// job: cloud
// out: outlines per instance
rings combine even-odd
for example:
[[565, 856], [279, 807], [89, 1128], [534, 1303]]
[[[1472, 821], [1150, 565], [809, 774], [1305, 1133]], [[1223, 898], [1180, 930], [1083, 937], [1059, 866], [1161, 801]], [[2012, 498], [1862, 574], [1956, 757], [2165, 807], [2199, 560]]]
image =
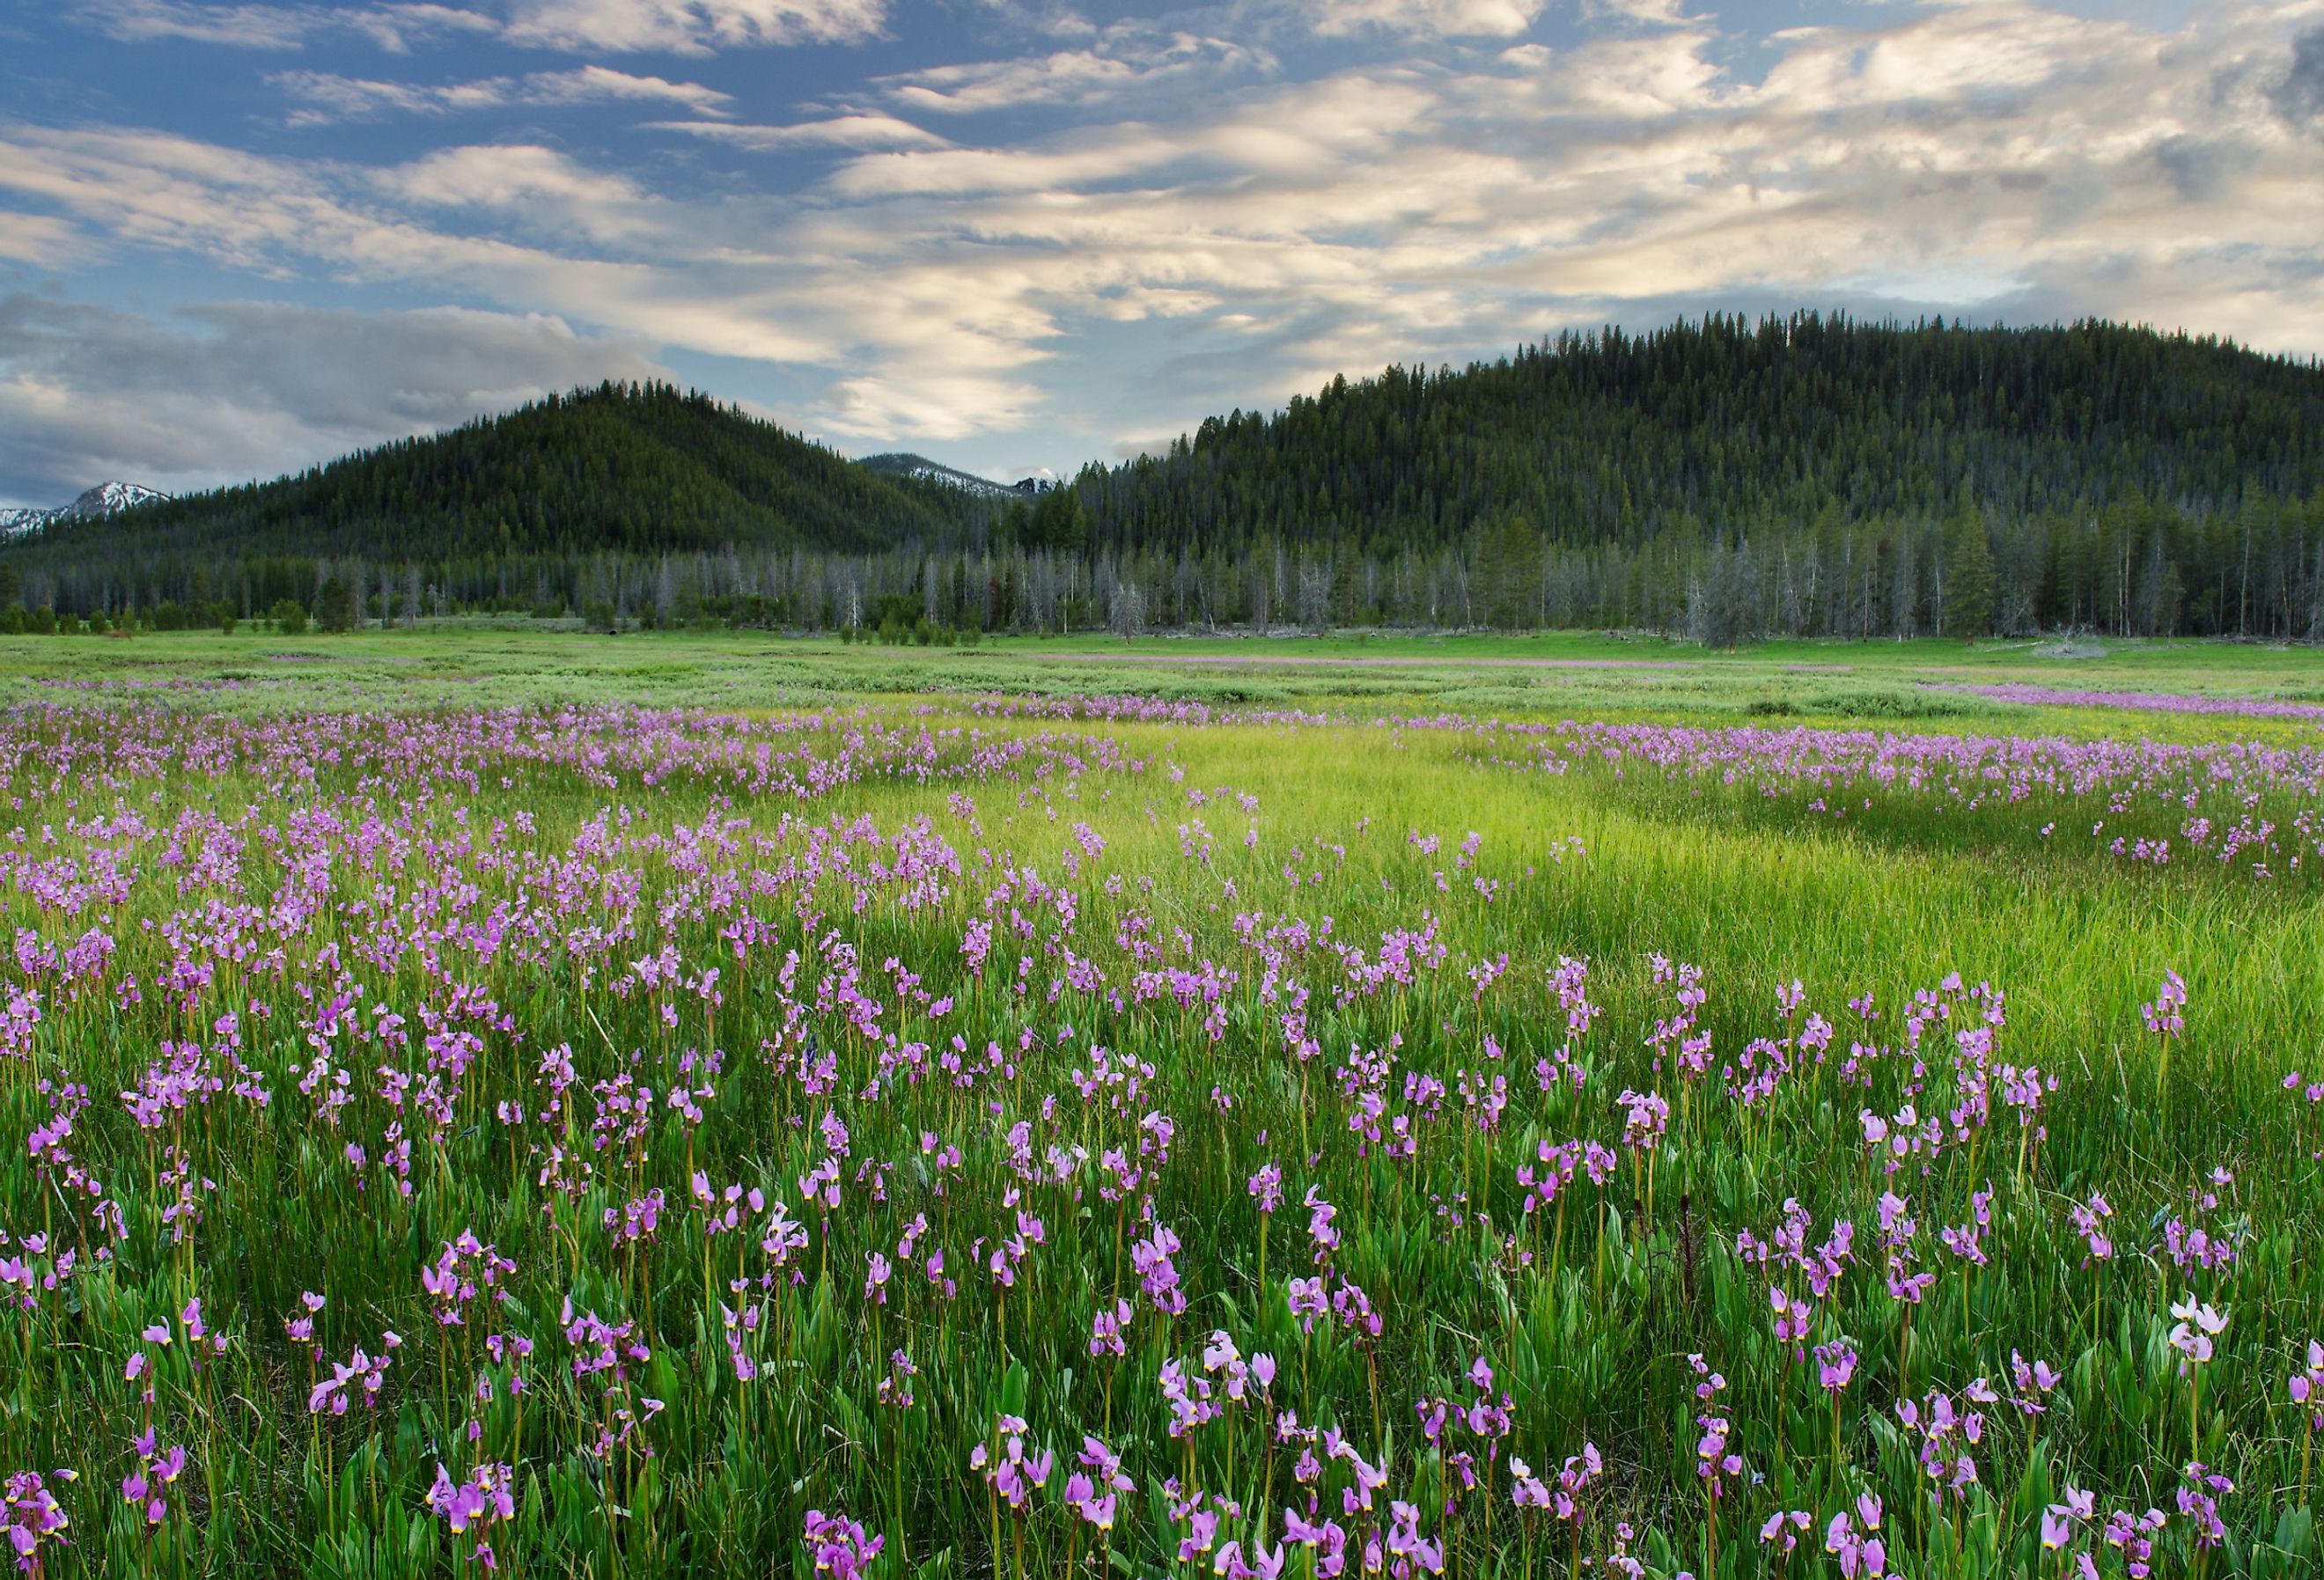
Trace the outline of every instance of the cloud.
[[2313, 123], [2324, 115], [2324, 23], [2305, 29], [2294, 38], [2289, 70], [2272, 93], [2273, 102], [2286, 120], [2303, 126]]
[[591, 64], [569, 70], [427, 86], [350, 78], [328, 73], [298, 71], [277, 73], [268, 79], [302, 104], [290, 117], [293, 125], [373, 118], [389, 113], [438, 115], [514, 106], [561, 106], [604, 103], [652, 103], [678, 105], [707, 116], [725, 114], [733, 96], [696, 84], [629, 74]]
[[525, 103], [563, 105], [601, 102], [677, 103], [706, 114], [719, 114], [732, 102], [733, 95], [693, 83], [673, 83], [659, 77], [632, 75], [600, 66], [589, 65], [567, 71], [535, 74], [525, 79]]
[[[1102, 29], [1061, 50], [855, 85], [882, 113], [834, 87], [798, 123], [654, 122], [694, 139], [816, 157], [709, 170], [532, 143], [459, 146], [382, 167], [268, 158], [161, 134], [0, 128], [0, 194], [114, 255], [185, 254], [259, 273], [433, 293], [781, 369], [786, 387], [821, 390], [795, 420], [872, 442], [1071, 430], [1093, 449], [1395, 361], [1460, 360], [1559, 327], [1748, 302], [2118, 317], [2219, 331], [2273, 349], [2324, 350], [2324, 143], [2283, 124], [2301, 55], [2294, 20], [2264, 5], [2214, 5], [2178, 27], [2077, 17], [2018, 0], [1876, 14], [1770, 35], [1747, 52], [1704, 23], [1641, 28], [1628, 17], [1548, 43], [1442, 43], [1389, 29], [1388, 14], [1483, 28], [1487, 9], [1356, 5], [1367, 21], [1322, 57], [1235, 55], [1201, 42], [1235, 33], [1226, 10], [1179, 32]], [[944, 112], [943, 138], [914, 122]]]
[[885, 21], [885, 0], [512, 0], [505, 35], [511, 42], [570, 50], [590, 49], [625, 52], [648, 51], [700, 54], [725, 47], [857, 42], [879, 35]]
[[240, 301], [194, 307], [161, 319], [22, 293], [0, 297], [0, 495], [40, 505], [62, 503], [98, 480], [126, 478], [176, 491], [282, 472], [346, 450], [455, 424], [479, 412], [503, 410], [544, 393], [603, 379], [668, 376], [639, 341], [584, 337], [557, 317], [508, 315], [445, 308], [374, 313]]
[[555, 151], [525, 145], [446, 150], [403, 166], [368, 170], [265, 158], [161, 133], [0, 128], [0, 187], [77, 219], [91, 251], [129, 249], [189, 255], [267, 277], [317, 272], [345, 284], [392, 284], [493, 302], [520, 312], [544, 310], [611, 332], [746, 359], [821, 361], [834, 353], [829, 328], [816, 313], [792, 310], [784, 288], [798, 267], [746, 244], [765, 239], [763, 225], [743, 227], [715, 210], [682, 208], [617, 176], [593, 171]]
[[556, 150], [536, 144], [472, 145], [443, 150], [380, 174], [380, 182], [412, 202], [440, 207], [480, 207], [507, 210], [545, 200], [562, 213], [576, 214], [608, 207], [634, 205], [646, 200], [643, 192], [627, 178], [593, 171]]
[[431, 4], [348, 5], [201, 3], [198, 0], [70, 0], [70, 14], [110, 37], [124, 42], [192, 42], [272, 51], [298, 50], [314, 39], [335, 34], [359, 36], [391, 52], [404, 52], [414, 43], [445, 37], [494, 32], [501, 24], [493, 17], [464, 8]]
[[84, 240], [75, 226], [55, 217], [0, 209], [0, 259], [51, 267], [72, 260], [84, 251]]
[[1455, 37], [1519, 35], [1528, 30], [1546, 7], [1546, 0], [1298, 0], [1310, 26], [1321, 36], [1341, 36], [1372, 32]]
[[1130, 94], [1196, 79], [1212, 84], [1248, 73], [1271, 74], [1279, 68], [1276, 58], [1263, 48], [1194, 32], [1159, 29], [1150, 24], [1131, 22], [1109, 28], [1087, 47], [1019, 59], [936, 67], [874, 79], [897, 99], [915, 108], [952, 114], [984, 112], [1028, 106], [1085, 106], [1118, 100]]
[[460, 35], [491, 34], [509, 43], [564, 51], [650, 51], [699, 55], [727, 48], [862, 42], [881, 33], [887, 0], [493, 0], [492, 12], [428, 3], [365, 5], [215, 3], [211, 0], [69, 0], [72, 16], [112, 38], [125, 42], [189, 42], [287, 51], [328, 36], [358, 36], [390, 52], [404, 52], [416, 43]]
[[827, 147], [858, 151], [950, 147], [946, 139], [902, 120], [881, 114], [852, 114], [818, 121], [785, 125], [775, 125], [701, 121], [646, 123], [646, 129], [678, 133], [752, 151], [770, 151], [804, 147]]

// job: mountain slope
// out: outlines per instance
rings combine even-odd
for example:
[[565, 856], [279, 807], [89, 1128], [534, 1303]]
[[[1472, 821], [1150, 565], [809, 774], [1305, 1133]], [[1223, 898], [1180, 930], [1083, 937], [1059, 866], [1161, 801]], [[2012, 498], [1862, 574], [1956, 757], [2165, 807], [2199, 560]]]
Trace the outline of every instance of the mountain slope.
[[[191, 555], [356, 557], [376, 561], [445, 561], [480, 557], [706, 551], [733, 545], [816, 550], [867, 550], [947, 533], [976, 511], [957, 489], [879, 475], [771, 424], [668, 385], [602, 385], [438, 433], [362, 452], [295, 476], [141, 504], [70, 535], [72, 554], [173, 559]], [[51, 531], [27, 549], [58, 547]]]
[[89, 488], [67, 505], [52, 509], [0, 509], [0, 540], [21, 537], [55, 524], [68, 524], [102, 519], [136, 505], [167, 498], [161, 492], [142, 485], [110, 480]]
[[1035, 491], [1030, 483], [1005, 484], [959, 470], [913, 453], [891, 452], [861, 457], [859, 464], [880, 474], [946, 485], [980, 497], [1005, 503], [1031, 497]]
[[1023, 495], [905, 453], [855, 463], [730, 408], [662, 386], [602, 386], [274, 482], [143, 505], [0, 546], [0, 577], [19, 570], [27, 605], [79, 613], [312, 599], [331, 576], [361, 582], [365, 609], [651, 609], [659, 619], [823, 626], [906, 617], [991, 628], [1360, 624], [1649, 627], [1724, 644], [1766, 631], [1849, 637], [2071, 629], [2324, 639], [2324, 369], [2217, 341], [2099, 323], [2024, 329], [1863, 324], [1805, 314], [1754, 324], [1717, 317], [1644, 335], [1571, 336], [1459, 372], [1395, 369], [1264, 414], [1231, 413], [1156, 456]]
[[2258, 356], [2227, 344], [2103, 324], [2027, 329], [1877, 326], [1806, 314], [1754, 324], [1719, 317], [1643, 335], [1572, 336], [1461, 372], [1395, 369], [1356, 384], [1342, 380], [1271, 416], [1241, 412], [1209, 421], [1169, 452], [1077, 479], [1095, 542], [1163, 547], [1277, 539], [1383, 545], [1442, 543], [1510, 520], [1563, 544], [1640, 543], [1674, 526], [1726, 530], [1887, 515], [1943, 516], [1968, 501], [2013, 516], [2152, 498], [2198, 510], [2232, 509], [2244, 494], [2302, 497], [2324, 484], [2324, 374], [2314, 365]]

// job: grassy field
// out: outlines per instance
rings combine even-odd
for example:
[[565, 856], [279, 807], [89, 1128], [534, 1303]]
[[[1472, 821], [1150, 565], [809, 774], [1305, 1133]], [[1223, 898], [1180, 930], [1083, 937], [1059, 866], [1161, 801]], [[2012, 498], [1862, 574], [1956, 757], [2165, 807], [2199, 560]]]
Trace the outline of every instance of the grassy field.
[[2152, 713], [2134, 721], [1991, 697], [1964, 688], [2022, 687], [2269, 701], [2324, 711], [2324, 654], [2314, 649], [2189, 642], [1770, 642], [1730, 654], [1658, 639], [1580, 633], [1280, 639], [992, 639], [973, 649], [884, 648], [757, 633], [593, 634], [514, 620], [366, 632], [349, 636], [181, 633], [122, 639], [0, 637], [0, 698], [58, 698], [86, 688], [204, 692], [203, 707], [234, 713], [276, 707], [463, 707], [608, 702], [753, 708], [927, 690], [1069, 696], [1104, 692], [1253, 706], [1328, 706], [1375, 712], [1445, 707], [1523, 717], [1633, 717], [1698, 722], [1741, 715], [1906, 725], [1923, 720], [2068, 731], [2157, 727], [2170, 716]]
[[741, 635], [594, 637], [508, 628], [286, 639], [245, 634], [0, 642], [10, 964], [0, 1040], [0, 1276], [16, 1297], [0, 1344], [0, 1457], [16, 1552], [39, 1575], [2302, 1575], [2318, 1568], [2312, 1433], [2323, 1407], [2324, 732], [2324, 658], [2188, 644], [1780, 646], [1734, 655], [1609, 638], [844, 648]]

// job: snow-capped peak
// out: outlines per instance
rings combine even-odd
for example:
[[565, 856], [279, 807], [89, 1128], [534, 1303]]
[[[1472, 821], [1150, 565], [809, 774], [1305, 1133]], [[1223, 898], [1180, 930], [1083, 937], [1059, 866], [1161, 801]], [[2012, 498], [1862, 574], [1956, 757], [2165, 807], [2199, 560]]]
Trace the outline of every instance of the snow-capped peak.
[[58, 513], [76, 519], [102, 517], [130, 507], [166, 497], [161, 491], [135, 483], [115, 480], [101, 483], [86, 491]]
[[161, 492], [143, 485], [115, 480], [105, 482], [87, 490], [69, 504], [54, 509], [20, 508], [0, 509], [0, 539], [14, 539], [50, 526], [100, 519], [131, 507], [168, 497]]
[[1033, 491], [1025, 484], [1011, 485], [973, 475], [930, 460], [916, 454], [897, 452], [862, 457], [861, 464], [877, 472], [945, 485], [979, 496], [994, 499], [1014, 499]]

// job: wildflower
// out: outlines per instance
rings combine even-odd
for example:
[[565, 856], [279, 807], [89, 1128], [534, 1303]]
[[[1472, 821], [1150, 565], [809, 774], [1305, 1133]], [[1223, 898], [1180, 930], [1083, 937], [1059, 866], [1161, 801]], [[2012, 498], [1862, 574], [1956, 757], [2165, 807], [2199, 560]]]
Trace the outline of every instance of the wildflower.
[[2112, 1215], [2113, 1210], [2102, 1195], [2094, 1193], [2086, 1204], [2077, 1204], [2070, 1210], [2070, 1217], [2076, 1232], [2084, 1238], [2088, 1250], [2085, 1264], [2110, 1260], [2114, 1252], [2114, 1245], [2103, 1232], [2103, 1224]]
[[2185, 1025], [2182, 1012], [2188, 1002], [2185, 984], [2175, 970], [2165, 969], [2163, 981], [2153, 1002], [2142, 1006], [2142, 1014], [2148, 1030], [2159, 1037], [2184, 1036]]
[[815, 1573], [830, 1575], [833, 1580], [861, 1580], [884, 1547], [884, 1535], [867, 1535], [862, 1524], [838, 1513], [828, 1514], [811, 1509], [805, 1517], [803, 1539], [813, 1558]]
[[2184, 1300], [2172, 1305], [2171, 1311], [2176, 1321], [2168, 1339], [2172, 1346], [2181, 1354], [2181, 1375], [2188, 1375], [2193, 1367], [2209, 1362], [2214, 1353], [2213, 1340], [2226, 1329], [2227, 1315], [2214, 1309], [2207, 1303], [2198, 1304], [2191, 1295]]
[[[42, 1548], [51, 1544], [60, 1547], [69, 1544], [63, 1533], [70, 1522], [42, 1475], [35, 1472], [20, 1472], [7, 1477], [5, 1491], [5, 1531], [19, 1571], [36, 1575], [41, 1569]], [[70, 1481], [69, 1473], [55, 1472], [55, 1480]]]
[[1248, 1191], [1263, 1214], [1271, 1215], [1279, 1207], [1284, 1198], [1280, 1168], [1269, 1161], [1250, 1177], [1248, 1182]]
[[2045, 1362], [2038, 1359], [2028, 1364], [2014, 1348], [2011, 1356], [2012, 1377], [2015, 1391], [2013, 1402], [2021, 1414], [2029, 1417], [2043, 1414], [2047, 1408], [2046, 1396], [2057, 1387], [2061, 1376]]
[[1548, 1508], [1551, 1503], [1551, 1495], [1546, 1484], [1536, 1475], [1524, 1459], [1513, 1456], [1510, 1462], [1512, 1480], [1512, 1501], [1517, 1508]]
[[140, 1506], [149, 1527], [159, 1526], [168, 1514], [167, 1489], [176, 1482], [187, 1467], [188, 1456], [183, 1445], [174, 1446], [165, 1451], [159, 1449], [154, 1430], [149, 1427], [137, 1437], [138, 1465], [122, 1483], [123, 1498], [133, 1506]]
[[1773, 1546], [1779, 1556], [1786, 1556], [1795, 1549], [1799, 1533], [1808, 1530], [1812, 1523], [1813, 1515], [1807, 1510], [1778, 1511], [1770, 1516], [1760, 1528], [1759, 1539], [1763, 1546]]
[[2071, 1528], [2075, 1522], [2087, 1522], [2094, 1516], [2095, 1494], [2069, 1486], [2065, 1488], [2065, 1501], [2047, 1505], [2040, 1524], [2040, 1538], [2044, 1550], [2056, 1551], [2065, 1547], [2071, 1538]]
[[1879, 1535], [1883, 1511], [1879, 1498], [1868, 1492], [1858, 1496], [1852, 1515], [1848, 1510], [1835, 1514], [1826, 1529], [1824, 1549], [1838, 1558], [1841, 1575], [1850, 1580], [1858, 1576], [1877, 1577], [1886, 1575], [1886, 1546]]
[[496, 1556], [485, 1534], [493, 1524], [507, 1522], [514, 1518], [513, 1472], [506, 1464], [483, 1464], [466, 1479], [456, 1483], [439, 1461], [434, 1483], [423, 1500], [424, 1505], [445, 1520], [451, 1533], [463, 1536], [473, 1529], [477, 1533], [470, 1557], [488, 1570], [497, 1570]]
[[1003, 1414], [996, 1422], [995, 1434], [1001, 1446], [997, 1457], [987, 1444], [980, 1441], [972, 1451], [970, 1467], [979, 1472], [1012, 1512], [1023, 1512], [1033, 1491], [1046, 1487], [1054, 1465], [1054, 1456], [1047, 1449], [1028, 1457], [1023, 1438], [1028, 1426], [1022, 1418]]
[[2324, 1344], [2310, 1338], [2306, 1346], [2306, 1369], [2290, 1378], [2288, 1387], [2290, 1396], [2293, 1402], [2310, 1409], [2310, 1429], [2324, 1430]]
[[2214, 1548], [2225, 1541], [2225, 1528], [2217, 1512], [2217, 1498], [2234, 1492], [2235, 1487], [2230, 1478], [2211, 1471], [2201, 1462], [2191, 1462], [2183, 1468], [2183, 1484], [2176, 1491], [2175, 1497], [2181, 1515], [2195, 1525], [2194, 1543], [2200, 1550]]
[[1110, 1531], [1116, 1519], [1118, 1494], [1134, 1491], [1134, 1483], [1122, 1469], [1120, 1459], [1100, 1438], [1085, 1435], [1076, 1470], [1068, 1478], [1064, 1495], [1065, 1501], [1085, 1521], [1102, 1532]]

